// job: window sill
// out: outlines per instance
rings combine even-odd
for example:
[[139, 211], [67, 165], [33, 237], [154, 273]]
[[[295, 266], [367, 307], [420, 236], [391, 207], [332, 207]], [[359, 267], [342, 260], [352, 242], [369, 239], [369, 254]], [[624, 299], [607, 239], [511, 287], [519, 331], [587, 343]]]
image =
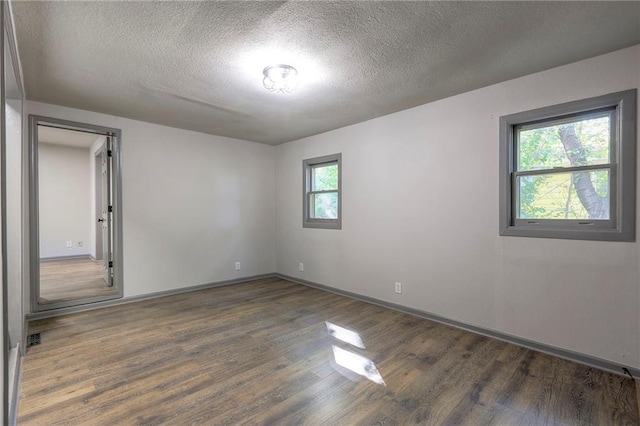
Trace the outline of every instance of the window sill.
[[323, 221], [304, 222], [303, 225], [304, 228], [329, 229], [341, 229], [341, 223], [338, 219], [334, 221]]
[[534, 229], [530, 227], [525, 227], [509, 226], [500, 230], [500, 236], [528, 237], [535, 238], [552, 238], [559, 239], [582, 240], [620, 242], [635, 242], [635, 231], [627, 232], [626, 233], [618, 229], [605, 229], [601, 228], [587, 229], [549, 228], [537, 227]]

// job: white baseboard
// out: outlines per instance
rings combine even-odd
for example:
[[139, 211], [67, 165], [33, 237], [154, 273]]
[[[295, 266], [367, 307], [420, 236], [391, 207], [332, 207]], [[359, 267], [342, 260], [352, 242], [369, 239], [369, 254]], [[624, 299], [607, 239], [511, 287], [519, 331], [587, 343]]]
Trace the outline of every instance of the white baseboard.
[[80, 255], [59, 256], [54, 257], [40, 258], [40, 262], [54, 261], [61, 260], [83, 259], [91, 259], [91, 256], [88, 254], [78, 254]]

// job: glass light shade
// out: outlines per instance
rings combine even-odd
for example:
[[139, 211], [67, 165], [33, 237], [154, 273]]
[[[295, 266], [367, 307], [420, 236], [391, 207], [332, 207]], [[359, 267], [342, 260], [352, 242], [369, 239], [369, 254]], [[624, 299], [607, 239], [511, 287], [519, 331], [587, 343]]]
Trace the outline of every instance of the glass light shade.
[[279, 65], [268, 66], [263, 71], [264, 76], [263, 83], [265, 88], [276, 93], [291, 93], [297, 86], [297, 70], [293, 67], [288, 65], [278, 64]]

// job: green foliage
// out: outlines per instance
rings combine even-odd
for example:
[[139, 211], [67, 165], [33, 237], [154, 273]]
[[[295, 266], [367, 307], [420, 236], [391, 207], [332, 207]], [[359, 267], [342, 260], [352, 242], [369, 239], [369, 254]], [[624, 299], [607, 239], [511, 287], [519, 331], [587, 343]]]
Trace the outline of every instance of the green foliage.
[[548, 179], [548, 176], [542, 176], [541, 178], [535, 179], [531, 177], [523, 177], [520, 181], [520, 212], [519, 217], [525, 219], [533, 219], [545, 216], [546, 210], [542, 207], [534, 205], [538, 189], [542, 183]]
[[336, 190], [338, 187], [338, 166], [335, 164], [330, 166], [318, 167], [313, 168], [313, 191], [332, 190]]
[[312, 200], [312, 204], [314, 209], [314, 218], [332, 219], [337, 218], [338, 204], [337, 190], [338, 188], [338, 167], [336, 163], [334, 165], [315, 167], [313, 170], [313, 191], [337, 191], [328, 193], [320, 194], [315, 195]]
[[316, 195], [313, 200], [314, 212], [314, 218], [329, 219], [337, 219], [338, 201], [337, 192], [332, 192], [328, 193], [320, 194]]
[[[517, 167], [518, 171], [539, 170], [552, 170], [556, 167], [565, 167], [609, 163], [609, 118], [607, 116], [591, 119], [518, 131], [518, 148]], [[589, 217], [586, 207], [582, 204], [575, 189], [575, 180], [580, 173], [559, 173], [554, 173], [522, 177], [519, 182], [519, 218], [528, 219], [585, 219]], [[590, 172], [589, 176], [599, 197], [607, 197], [609, 190], [609, 176], [606, 170]], [[572, 126], [581, 143], [576, 152], [568, 152], [562, 142], [559, 131], [565, 126]], [[582, 164], [571, 164], [570, 157], [579, 158]]]

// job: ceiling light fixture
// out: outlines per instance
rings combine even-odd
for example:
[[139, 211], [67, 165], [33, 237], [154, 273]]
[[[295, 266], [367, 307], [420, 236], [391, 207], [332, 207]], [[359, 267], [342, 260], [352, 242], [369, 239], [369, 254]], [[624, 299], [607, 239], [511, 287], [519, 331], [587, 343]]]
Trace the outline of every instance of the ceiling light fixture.
[[263, 71], [264, 78], [263, 83], [264, 87], [269, 90], [276, 93], [291, 93], [297, 86], [297, 70], [290, 65], [278, 64], [277, 65], [267, 66]]

